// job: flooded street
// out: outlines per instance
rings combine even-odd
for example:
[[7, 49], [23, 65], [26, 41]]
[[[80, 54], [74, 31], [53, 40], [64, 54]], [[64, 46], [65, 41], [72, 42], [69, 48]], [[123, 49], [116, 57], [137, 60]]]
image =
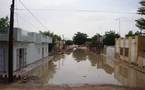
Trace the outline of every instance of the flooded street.
[[32, 72], [31, 75], [36, 76], [38, 76], [45, 85], [71, 85], [75, 86], [80, 85], [87, 85], [85, 84], [94, 85], [117, 85], [133, 87], [145, 87], [145, 74], [142, 73], [130, 68], [127, 66], [121, 63], [116, 63], [115, 60], [112, 60], [100, 54], [94, 54], [91, 52], [84, 50], [78, 49], [74, 51], [73, 51], [60, 55], [55, 56], [52, 61], [49, 62], [44, 65], [39, 67]]

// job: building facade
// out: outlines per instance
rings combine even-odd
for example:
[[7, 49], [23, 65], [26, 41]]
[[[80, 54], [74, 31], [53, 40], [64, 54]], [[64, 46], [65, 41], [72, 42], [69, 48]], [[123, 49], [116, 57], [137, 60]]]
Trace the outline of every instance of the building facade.
[[[42, 35], [34, 32], [29, 32], [23, 31], [23, 30], [19, 28], [15, 28], [14, 31], [14, 38], [13, 55], [13, 71], [16, 71], [21, 69], [25, 67], [30, 64], [42, 59], [43, 58], [48, 56], [49, 54], [49, 44], [52, 43], [52, 38], [45, 36]], [[4, 33], [0, 33], [0, 72], [5, 73], [7, 73], [8, 69], [8, 32], [2, 32]]]
[[121, 38], [116, 39], [115, 49], [116, 57], [129, 63], [134, 64], [140, 67], [145, 67], [145, 37], [141, 36], [133, 36], [135, 37]]

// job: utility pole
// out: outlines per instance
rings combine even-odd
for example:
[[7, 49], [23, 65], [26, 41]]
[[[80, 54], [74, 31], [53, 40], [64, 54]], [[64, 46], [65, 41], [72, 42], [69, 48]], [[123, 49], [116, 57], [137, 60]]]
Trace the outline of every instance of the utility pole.
[[9, 35], [8, 49], [8, 81], [9, 83], [13, 82], [13, 36], [14, 22], [14, 10], [15, 4], [15, 0], [12, 0], [12, 2], [10, 10], [10, 22]]
[[121, 31], [120, 24], [120, 17], [119, 20], [119, 34], [121, 34], [120, 29]]
[[114, 20], [118, 21], [118, 33], [121, 34], [121, 22], [120, 18], [118, 18]]

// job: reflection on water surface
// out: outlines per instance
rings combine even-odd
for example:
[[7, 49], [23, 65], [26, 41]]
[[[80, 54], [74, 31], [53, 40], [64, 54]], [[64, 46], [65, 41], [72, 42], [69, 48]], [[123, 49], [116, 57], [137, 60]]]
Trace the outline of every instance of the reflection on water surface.
[[70, 52], [65, 53], [67, 54], [59, 55], [55, 56], [52, 61], [49, 62], [44, 65], [39, 67], [31, 73], [34, 75], [35, 75], [39, 76], [42, 79], [43, 83], [47, 84], [60, 85], [68, 84], [69, 85], [73, 85], [92, 84], [99, 84], [97, 85], [104, 84], [123, 85], [134, 87], [132, 86], [139, 86], [144, 87], [145, 83], [145, 74], [142, 73], [128, 67], [120, 63], [119, 64], [108, 58], [106, 58], [102, 55], [98, 54], [96, 55], [88, 51], [77, 49], [77, 50]]

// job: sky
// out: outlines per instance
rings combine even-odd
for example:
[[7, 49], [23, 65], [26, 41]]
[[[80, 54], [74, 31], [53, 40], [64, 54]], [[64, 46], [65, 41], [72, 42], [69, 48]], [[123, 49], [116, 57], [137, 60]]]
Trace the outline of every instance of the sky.
[[[136, 14], [137, 10], [140, 6], [139, 4], [140, 0], [16, 0], [15, 13], [15, 27], [19, 27], [27, 31], [35, 32], [42, 31], [48, 31], [53, 32], [61, 36], [63, 36], [64, 34], [65, 39], [71, 39], [76, 32], [82, 32], [88, 34], [89, 37], [91, 37], [97, 33], [99, 33], [103, 35], [106, 31], [108, 31], [112, 30], [120, 34], [123, 36], [131, 30], [134, 32], [138, 30], [138, 29], [135, 25], [135, 20], [139, 18], [140, 18], [140, 16]], [[11, 2], [11, 0], [0, 0], [0, 17], [10, 16], [9, 15], [9, 10]], [[33, 15], [32, 15], [23, 7], [22, 3], [24, 4], [26, 8], [30, 10]]]

